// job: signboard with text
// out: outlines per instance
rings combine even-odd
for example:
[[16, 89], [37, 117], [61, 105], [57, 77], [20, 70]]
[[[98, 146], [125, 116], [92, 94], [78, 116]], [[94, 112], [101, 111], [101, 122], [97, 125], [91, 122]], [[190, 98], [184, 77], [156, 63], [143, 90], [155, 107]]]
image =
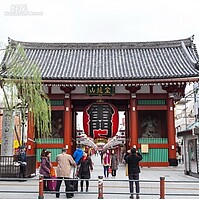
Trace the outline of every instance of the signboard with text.
[[104, 85], [100, 86], [88, 86], [87, 89], [87, 94], [90, 95], [111, 95], [115, 94], [115, 87], [111, 86], [107, 86]]
[[148, 144], [141, 144], [141, 152], [144, 153], [149, 153], [149, 148]]

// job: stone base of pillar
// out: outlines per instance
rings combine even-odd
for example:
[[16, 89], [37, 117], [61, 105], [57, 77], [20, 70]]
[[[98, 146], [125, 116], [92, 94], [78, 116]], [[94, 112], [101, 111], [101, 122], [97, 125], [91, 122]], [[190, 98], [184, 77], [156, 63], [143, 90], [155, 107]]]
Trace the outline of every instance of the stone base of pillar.
[[169, 158], [169, 166], [178, 166], [178, 162], [177, 159], [173, 159]]

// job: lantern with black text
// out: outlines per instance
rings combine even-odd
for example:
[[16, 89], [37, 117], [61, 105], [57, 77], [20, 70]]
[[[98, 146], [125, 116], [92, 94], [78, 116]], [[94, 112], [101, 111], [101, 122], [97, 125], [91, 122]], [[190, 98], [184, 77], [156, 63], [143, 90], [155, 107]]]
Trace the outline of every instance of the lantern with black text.
[[117, 108], [113, 105], [109, 103], [103, 103], [105, 102], [101, 103], [94, 103], [89, 105], [84, 109], [83, 116], [83, 125], [85, 133], [90, 137], [95, 138], [93, 139], [100, 138], [107, 138], [107, 139], [114, 136], [117, 133], [118, 129], [118, 123], [119, 119], [118, 112]]

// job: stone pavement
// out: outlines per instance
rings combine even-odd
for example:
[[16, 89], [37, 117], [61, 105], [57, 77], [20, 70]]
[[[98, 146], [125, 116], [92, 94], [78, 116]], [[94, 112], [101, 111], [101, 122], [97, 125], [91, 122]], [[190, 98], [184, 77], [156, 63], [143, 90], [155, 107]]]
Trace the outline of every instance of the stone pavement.
[[[160, 177], [165, 177], [165, 187], [166, 199], [173, 199], [177, 198], [186, 199], [194, 199], [199, 198], [199, 179], [189, 176], [184, 174], [184, 165], [180, 165], [177, 167], [156, 167], [146, 168], [148, 167], [141, 168], [140, 181], [140, 199], [159, 199], [160, 187]], [[38, 189], [38, 173], [35, 177], [29, 178], [25, 182], [11, 181], [0, 181], [0, 199], [9, 199], [13, 198], [18, 199], [34, 199], [39, 198]], [[118, 199], [129, 198], [130, 194], [129, 193], [128, 178], [125, 174], [125, 166], [120, 163], [116, 178], [114, 179], [111, 177], [103, 180], [103, 187], [104, 191], [103, 198], [106, 199]], [[98, 176], [103, 176], [103, 168], [100, 162], [100, 156], [91, 156], [94, 163], [94, 169], [90, 183], [89, 190], [88, 192], [79, 192], [75, 193], [74, 199], [98, 199]], [[49, 193], [44, 193], [44, 199], [56, 199], [55, 194]], [[60, 199], [66, 198], [64, 191], [65, 187], [63, 182], [62, 182]]]

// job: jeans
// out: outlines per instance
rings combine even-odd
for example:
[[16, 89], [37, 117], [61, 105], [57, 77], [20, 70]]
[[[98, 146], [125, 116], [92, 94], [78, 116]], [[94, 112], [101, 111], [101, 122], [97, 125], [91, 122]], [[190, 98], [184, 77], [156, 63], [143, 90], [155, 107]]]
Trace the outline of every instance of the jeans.
[[108, 173], [109, 166], [104, 166], [104, 176], [105, 178], [109, 176], [109, 171]]
[[[130, 174], [129, 176], [129, 180], [138, 180], [138, 181], [135, 181], [136, 191], [136, 193], [139, 193], [140, 191], [139, 183], [139, 173], [137, 174]], [[133, 193], [134, 191], [133, 192], [134, 188], [134, 181], [129, 181], [130, 193]]]

